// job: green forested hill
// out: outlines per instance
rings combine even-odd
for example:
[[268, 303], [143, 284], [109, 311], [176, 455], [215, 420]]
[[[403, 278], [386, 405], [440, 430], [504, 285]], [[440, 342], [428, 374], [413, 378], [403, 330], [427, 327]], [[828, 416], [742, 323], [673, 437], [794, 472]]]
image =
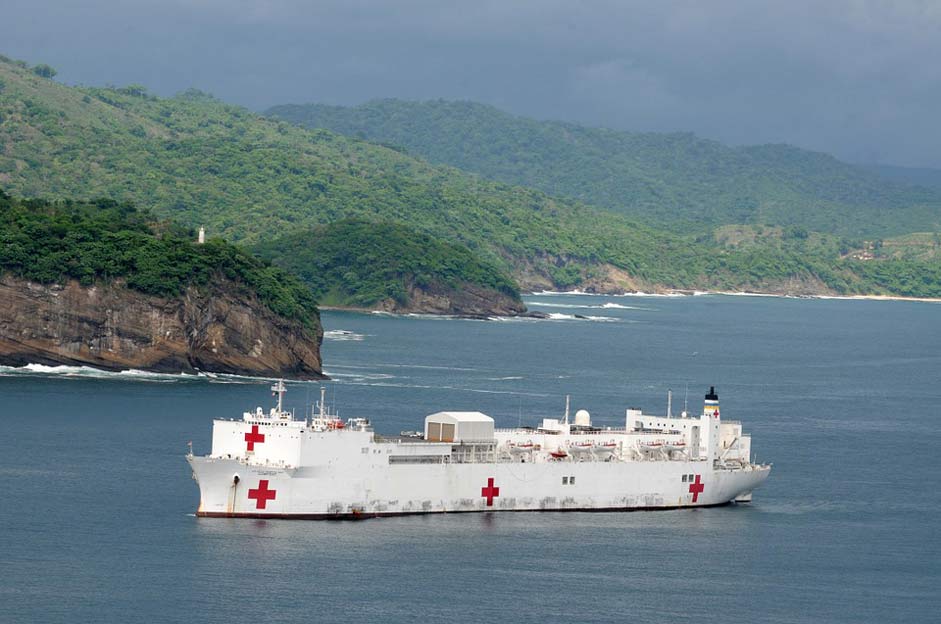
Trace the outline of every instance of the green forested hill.
[[25, 65], [0, 58], [0, 187], [17, 196], [53, 199], [107, 197], [120, 202], [131, 201], [191, 227], [205, 225], [210, 234], [257, 245], [346, 219], [407, 225], [412, 231], [464, 247], [484, 264], [509, 273], [524, 288], [677, 288], [884, 293], [940, 296], [941, 288], [933, 263], [904, 257], [905, 271], [857, 268], [851, 256], [841, 261], [839, 250], [861, 248], [864, 241], [809, 234], [804, 227], [784, 227], [775, 238], [757, 237], [758, 244], [745, 244], [740, 240], [719, 240], [710, 232], [694, 236], [659, 230], [607, 210], [596, 209], [572, 199], [558, 199], [536, 190], [490, 180], [446, 166], [436, 166], [398, 150], [321, 130], [309, 130], [258, 115], [193, 91], [168, 99], [153, 98], [142, 87], [106, 88], [66, 87], [34, 72]]
[[[483, 314], [495, 311], [522, 311], [524, 307], [513, 279], [463, 246], [444, 242], [400, 224], [354, 220], [342, 220], [329, 225], [298, 231], [261, 244], [257, 248], [258, 253], [301, 277], [312, 289], [318, 301], [325, 305], [372, 307], [379, 305], [395, 310], [422, 309], [422, 304], [412, 301], [416, 292], [444, 301], [436, 310], [441, 312]], [[493, 303], [481, 307], [480, 294]], [[466, 297], [467, 291], [474, 291], [474, 297]]]
[[[310, 131], [268, 119], [193, 91], [170, 99], [159, 99], [134, 86], [117, 89], [67, 87], [35, 74], [23, 65], [0, 60], [0, 184], [16, 195], [31, 197], [106, 197], [134, 201], [191, 226], [205, 225], [210, 233], [254, 244], [298, 229], [352, 217], [405, 223], [423, 232], [464, 245], [503, 268], [550, 279], [558, 285], [572, 285], [587, 266], [609, 261], [653, 282], [672, 276], [662, 260], [669, 254], [685, 256], [685, 241], [573, 201], [554, 199], [538, 191], [484, 180], [448, 167], [439, 167], [390, 149], [322, 130]], [[680, 275], [676, 283], [685, 283], [689, 275]]]
[[189, 286], [208, 286], [222, 278], [254, 295], [274, 312], [284, 317], [299, 320], [312, 327], [318, 324], [316, 304], [310, 291], [293, 276], [220, 239], [210, 239], [204, 244], [196, 244], [194, 232], [168, 222], [160, 222], [145, 211], [109, 200], [86, 202], [30, 200], [13, 199], [0, 190], [0, 271], [42, 283], [53, 283], [74, 278], [84, 285], [121, 279], [133, 290], [161, 297], [178, 297]]
[[886, 165], [864, 165], [863, 168], [884, 178], [911, 186], [918, 186], [938, 189], [941, 190], [941, 169], [907, 167]]
[[687, 231], [696, 231], [731, 223], [787, 225], [844, 236], [878, 237], [941, 229], [941, 190], [916, 187], [890, 180], [870, 170], [843, 163], [830, 156], [785, 145], [730, 147], [689, 134], [632, 133], [516, 117], [485, 105], [469, 102], [379, 100], [349, 108], [311, 104], [278, 106], [267, 111], [269, 115], [311, 128], [321, 128], [401, 147], [432, 162], [451, 165], [495, 180], [536, 188], [553, 195], [570, 197], [623, 214]]

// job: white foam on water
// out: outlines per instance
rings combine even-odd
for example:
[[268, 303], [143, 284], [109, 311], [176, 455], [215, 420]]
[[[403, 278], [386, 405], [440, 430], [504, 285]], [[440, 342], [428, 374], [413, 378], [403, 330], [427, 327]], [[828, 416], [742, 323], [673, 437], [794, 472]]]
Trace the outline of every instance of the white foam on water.
[[564, 321], [572, 320], [579, 321], [577, 320], [603, 322], [615, 322], [621, 320], [613, 317], [599, 316], [585, 316], [556, 313], [549, 313], [549, 320], [566, 320]]
[[325, 369], [324, 373], [334, 381], [339, 382], [369, 382], [395, 379], [397, 377], [391, 374], [374, 372], [359, 372], [355, 373], [335, 372], [331, 369], [329, 370]]
[[578, 290], [564, 291], [557, 291], [545, 290], [543, 291], [535, 292], [531, 293], [532, 295], [543, 296], [551, 296], [574, 295], [581, 295], [594, 296], [594, 293], [587, 293], [583, 291]]
[[689, 293], [681, 292], [651, 293], [641, 291], [633, 292], [627, 292], [614, 294], [594, 293], [586, 292], [578, 290], [570, 291], [542, 291], [529, 293], [530, 296], [574, 296], [597, 297], [684, 297], [695, 295], [713, 294], [705, 291], [695, 291], [690, 295]]
[[[638, 292], [623, 293], [610, 296], [619, 297], [628, 297], [651, 298], [671, 298], [692, 296], [685, 293], [672, 292], [666, 293], [650, 293], [638, 291]], [[693, 295], [699, 295], [710, 294], [705, 292], [694, 292]]]
[[820, 299], [845, 300], [850, 301], [902, 301], [937, 304], [941, 303], [941, 299], [907, 297], [875, 296], [853, 295], [849, 296], [829, 295], [815, 295], [811, 298]]
[[211, 373], [206, 372], [192, 373], [162, 373], [152, 372], [136, 369], [128, 369], [120, 371], [109, 371], [87, 366], [28, 364], [22, 367], [0, 366], [0, 376], [28, 376], [85, 379], [107, 379], [154, 383], [170, 383], [198, 381], [216, 383], [252, 383], [262, 380], [270, 380], [274, 378]]
[[359, 334], [349, 330], [341, 330], [328, 330], [324, 332], [324, 340], [339, 341], [362, 341], [367, 336], [364, 334]]
[[592, 304], [588, 304], [570, 303], [572, 304], [550, 302], [532, 301], [527, 305], [537, 307], [557, 308], [568, 309], [614, 309], [637, 310], [648, 310], [645, 308], [634, 306], [630, 306], [612, 302], [608, 302], [598, 305]]

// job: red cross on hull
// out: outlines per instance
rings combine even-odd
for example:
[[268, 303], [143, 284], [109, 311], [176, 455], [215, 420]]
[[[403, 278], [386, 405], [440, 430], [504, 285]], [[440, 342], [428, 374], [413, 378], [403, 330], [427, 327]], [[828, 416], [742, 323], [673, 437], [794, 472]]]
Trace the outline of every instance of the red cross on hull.
[[493, 499], [499, 496], [500, 492], [500, 487], [494, 487], [495, 478], [488, 478], [488, 486], [482, 487], [481, 496], [487, 499], [485, 504], [489, 507], [493, 506]]
[[701, 481], [701, 475], [697, 474], [695, 476], [695, 482], [689, 485], [689, 492], [693, 495], [692, 502], [694, 503], [698, 502], [698, 498], [700, 494], [704, 491], [704, 485]]
[[252, 425], [251, 431], [244, 434], [244, 439], [247, 444], [247, 451], [254, 451], [254, 445], [257, 443], [265, 443], [265, 434], [260, 434], [258, 425]]
[[256, 501], [256, 509], [266, 509], [267, 501], [276, 499], [276, 490], [268, 489], [269, 484], [269, 480], [260, 480], [257, 489], [249, 489], [248, 494], [248, 498]]

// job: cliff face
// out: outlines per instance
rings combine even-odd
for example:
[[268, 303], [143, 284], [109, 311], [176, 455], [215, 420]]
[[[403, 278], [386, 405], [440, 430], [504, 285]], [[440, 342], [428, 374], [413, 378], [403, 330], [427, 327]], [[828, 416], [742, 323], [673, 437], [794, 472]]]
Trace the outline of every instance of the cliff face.
[[310, 330], [299, 322], [278, 317], [256, 299], [237, 294], [233, 285], [222, 284], [205, 293], [190, 287], [182, 297], [171, 299], [148, 296], [123, 287], [119, 282], [85, 288], [74, 281], [61, 285], [42, 285], [5, 275], [0, 278], [0, 364], [17, 366], [31, 363], [48, 364], [87, 365], [110, 370], [136, 369], [173, 373], [197, 371], [306, 379], [323, 378], [319, 351], [323, 329]]

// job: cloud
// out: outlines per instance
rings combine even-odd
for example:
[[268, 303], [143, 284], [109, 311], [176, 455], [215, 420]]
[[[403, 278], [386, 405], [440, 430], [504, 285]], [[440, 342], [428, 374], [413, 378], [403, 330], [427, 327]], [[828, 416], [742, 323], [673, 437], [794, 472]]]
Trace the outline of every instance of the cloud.
[[544, 0], [456, 2], [437, 0], [366, 1], [97, 0], [72, 6], [50, 0], [8, 0], [0, 27], [0, 52], [57, 67], [62, 80], [95, 84], [139, 82], [165, 95], [193, 86], [256, 109], [280, 103], [313, 101], [352, 104], [376, 97], [471, 99], [491, 103], [519, 114], [634, 130], [691, 131], [732, 143], [789, 142], [854, 160], [880, 160], [902, 164], [941, 167], [941, 126], [935, 117], [941, 102], [941, 4], [934, 2], [871, 2], [851, 0], [769, 2], [691, 1], [656, 2]]

